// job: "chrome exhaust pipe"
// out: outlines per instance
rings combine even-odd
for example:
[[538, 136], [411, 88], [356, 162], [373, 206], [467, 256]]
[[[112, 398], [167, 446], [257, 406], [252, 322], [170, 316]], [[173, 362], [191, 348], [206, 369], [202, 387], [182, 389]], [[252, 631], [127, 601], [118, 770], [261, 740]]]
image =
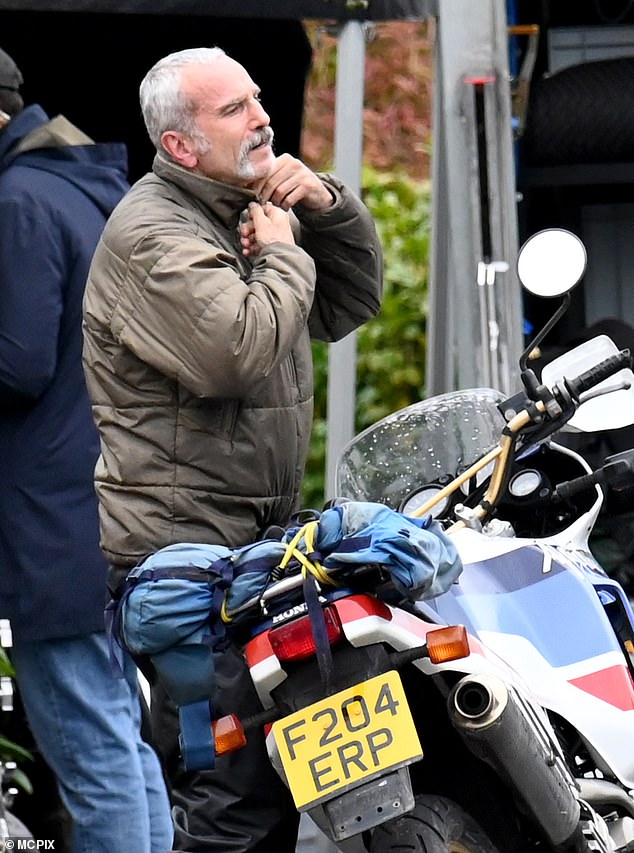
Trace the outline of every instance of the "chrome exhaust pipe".
[[511, 785], [529, 814], [544, 831], [552, 845], [560, 845], [570, 840], [579, 831], [580, 807], [575, 791], [576, 783], [566, 766], [563, 757], [549, 738], [545, 729], [533, 710], [496, 675], [466, 675], [452, 690], [447, 701], [450, 719], [468, 747], [477, 757], [491, 765], [501, 777]]

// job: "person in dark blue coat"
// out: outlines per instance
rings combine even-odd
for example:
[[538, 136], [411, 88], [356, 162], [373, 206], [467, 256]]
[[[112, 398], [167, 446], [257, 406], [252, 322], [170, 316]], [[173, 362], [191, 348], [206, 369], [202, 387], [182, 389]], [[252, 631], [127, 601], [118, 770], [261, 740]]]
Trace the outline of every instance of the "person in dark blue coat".
[[124, 660], [125, 678], [116, 678], [112, 670], [104, 620], [107, 567], [99, 546], [98, 507], [92, 480], [100, 446], [86, 392], [82, 367], [82, 301], [89, 264], [107, 217], [128, 188], [126, 146], [120, 143], [96, 144], [61, 115], [51, 120], [37, 103], [24, 108], [20, 92], [22, 77], [13, 60], [0, 49], [0, 617], [9, 618], [13, 636], [12, 656], [19, 692], [36, 744], [57, 778], [62, 799], [72, 819], [72, 853], [167, 853], [172, 844], [172, 824], [163, 776], [156, 754], [141, 738], [137, 672], [132, 660]]

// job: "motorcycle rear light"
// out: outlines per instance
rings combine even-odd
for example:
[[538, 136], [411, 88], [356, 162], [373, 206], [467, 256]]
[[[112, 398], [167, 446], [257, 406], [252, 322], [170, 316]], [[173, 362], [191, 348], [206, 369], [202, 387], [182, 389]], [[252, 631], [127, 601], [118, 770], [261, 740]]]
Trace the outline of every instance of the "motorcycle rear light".
[[[312, 657], [316, 652], [316, 646], [310, 616], [304, 616], [293, 621], [272, 629], [269, 633], [269, 641], [273, 651], [280, 661], [297, 661]], [[335, 608], [327, 607], [323, 609], [328, 640], [331, 646], [344, 636], [342, 626]]]
[[214, 736], [215, 754], [219, 755], [236, 751], [246, 745], [247, 741], [243, 728], [239, 720], [234, 714], [231, 714], [220, 718], [212, 722], [212, 729]]
[[446, 662], [466, 657], [470, 654], [467, 632], [465, 627], [461, 625], [455, 625], [434, 630], [427, 633], [426, 642], [429, 658], [435, 664]]

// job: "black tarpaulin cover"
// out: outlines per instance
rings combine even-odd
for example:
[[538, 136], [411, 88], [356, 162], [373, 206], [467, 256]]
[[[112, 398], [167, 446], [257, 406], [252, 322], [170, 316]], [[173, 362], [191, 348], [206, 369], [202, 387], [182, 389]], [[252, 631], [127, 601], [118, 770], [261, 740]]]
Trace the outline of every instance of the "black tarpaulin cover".
[[385, 20], [411, 18], [421, 18], [431, 14], [436, 5], [434, 0], [338, 0], [205, 0], [204, 0], [0, 0], [0, 10], [117, 13], [142, 14], [187, 14], [234, 17], [281, 18], [308, 19], [338, 19]]

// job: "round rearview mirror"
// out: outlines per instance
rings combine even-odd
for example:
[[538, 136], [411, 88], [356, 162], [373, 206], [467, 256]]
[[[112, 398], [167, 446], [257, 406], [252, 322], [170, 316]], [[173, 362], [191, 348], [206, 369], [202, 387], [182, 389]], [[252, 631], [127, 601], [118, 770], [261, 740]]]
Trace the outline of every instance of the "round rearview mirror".
[[580, 280], [585, 272], [587, 259], [585, 247], [582, 242], [575, 234], [563, 229], [554, 228], [540, 231], [528, 238], [519, 251], [517, 266], [518, 277], [525, 288], [534, 295], [548, 298], [561, 296], [571, 290]]

